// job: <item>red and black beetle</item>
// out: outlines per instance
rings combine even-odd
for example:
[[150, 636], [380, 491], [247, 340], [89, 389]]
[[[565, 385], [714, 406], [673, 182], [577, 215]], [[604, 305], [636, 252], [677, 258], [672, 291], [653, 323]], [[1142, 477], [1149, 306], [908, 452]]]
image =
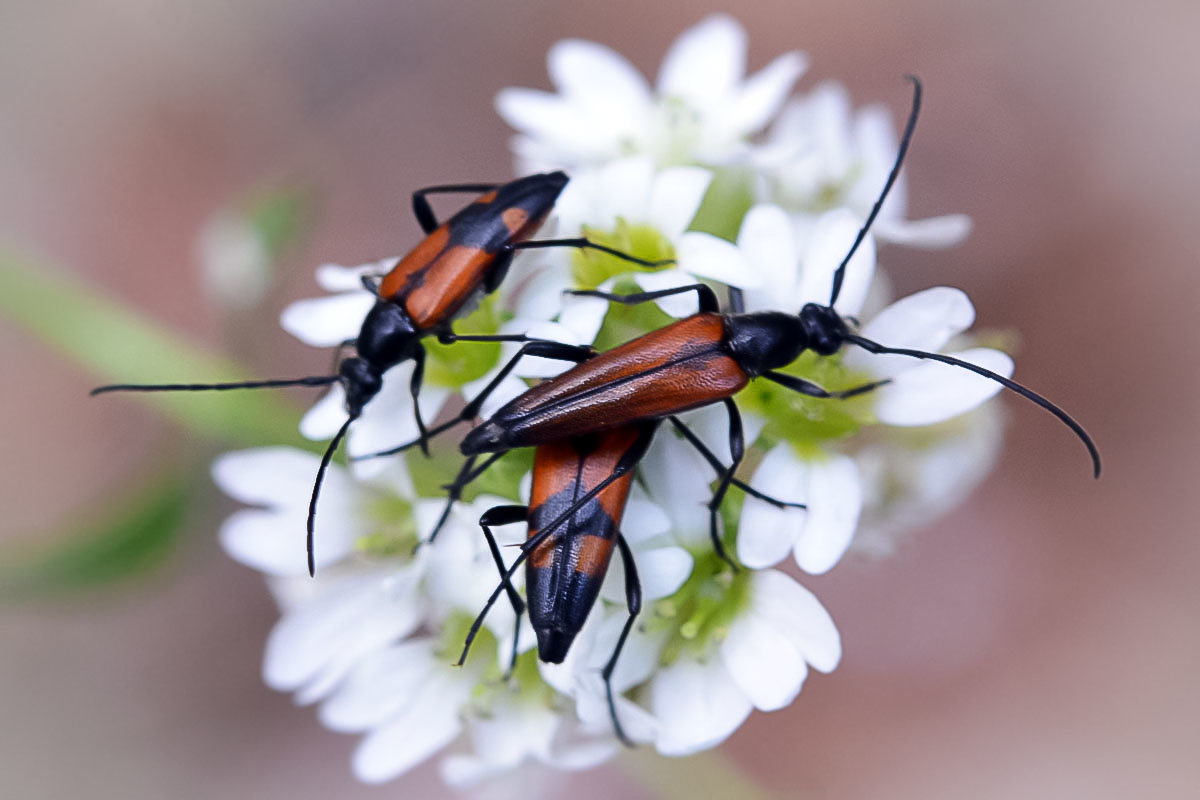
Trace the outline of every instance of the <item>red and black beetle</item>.
[[[500, 285], [517, 250], [563, 246], [598, 250], [646, 266], [659, 266], [667, 262], [648, 262], [581, 238], [530, 241], [530, 237], [540, 228], [569, 179], [562, 171], [523, 177], [506, 184], [463, 184], [426, 187], [413, 193], [412, 206], [426, 237], [383, 276], [363, 277], [364, 286], [378, 297], [364, 320], [358, 337], [343, 344], [356, 347], [356, 356], [342, 360], [335, 375], [218, 384], [117, 384], [94, 388], [92, 395], [116, 391], [189, 391], [314, 386], [341, 383], [345, 390], [348, 419], [328, 445], [317, 474], [308, 514], [309, 570], [313, 572], [312, 543], [315, 508], [324, 473], [349, 426], [381, 388], [383, 372], [410, 358], [415, 362], [411, 383], [420, 446], [427, 451], [427, 432], [416, 403], [423, 380], [425, 352], [420, 340], [431, 335], [446, 343], [457, 341], [535, 341], [522, 335], [458, 336], [452, 332], [452, 322], [477, 293], [490, 293]], [[427, 195], [446, 193], [483, 193], [470, 204], [439, 225]]]
[[[1100, 472], [1100, 456], [1092, 440], [1083, 428], [1059, 407], [1016, 382], [974, 364], [941, 354], [886, 346], [854, 334], [832, 306], [840, 290], [846, 265], [866, 234], [896, 178], [911, 139], [920, 106], [921, 86], [915, 78], [913, 103], [896, 160], [883, 189], [852, 246], [835, 273], [829, 305], [808, 304], [796, 315], [780, 312], [720, 313], [714, 291], [702, 284], [624, 296], [588, 291], [578, 293], [632, 305], [691, 290], [698, 293], [700, 312], [599, 355], [527, 390], [470, 432], [459, 445], [462, 452], [470, 457], [559, 441], [674, 414], [720, 401], [730, 414], [729, 441], [733, 461], [723, 473], [709, 506], [711, 536], [715, 550], [727, 560], [718, 531], [718, 509], [745, 451], [740, 417], [731, 397], [755, 377], [762, 377], [804, 394], [824, 398], [848, 397], [872, 390], [882, 381], [832, 393], [807, 380], [775, 371], [809, 349], [821, 355], [832, 355], [848, 343], [874, 353], [904, 355], [958, 366], [995, 381], [1044, 407], [1068, 426], [1087, 447], [1096, 477]], [[541, 544], [537, 536], [525, 543], [508, 576]], [[599, 488], [622, 478], [633, 466], [618, 464]], [[586, 495], [564, 514], [572, 514], [590, 498]]]
[[[530, 505], [493, 506], [479, 520], [518, 621], [526, 606], [508, 580], [510, 576], [490, 527], [527, 522], [526, 596], [531, 624], [536, 634], [540, 660], [561, 664], [595, 604], [616, 545], [622, 556], [628, 618], [602, 674], [610, 716], [618, 738], [632, 747], [619, 722], [610, 678], [641, 605], [641, 589], [632, 552], [619, 531], [636, 465], [645, 454], [661, 421], [654, 419], [538, 446], [535, 450]], [[447, 507], [429, 540], [433, 540], [463, 487], [504, 454], [496, 454], [476, 469], [473, 458], [468, 459], [458, 479], [451, 485]], [[720, 477], [726, 471], [723, 464], [682, 421], [672, 416], [670, 421], [687, 441], [695, 447]], [[732, 484], [755, 497], [778, 506], [805, 508], [803, 504], [779, 501], [733, 478]], [[459, 664], [464, 663], [478, 624], [466, 639]], [[512, 656], [515, 663], [517, 643], [514, 635]]]

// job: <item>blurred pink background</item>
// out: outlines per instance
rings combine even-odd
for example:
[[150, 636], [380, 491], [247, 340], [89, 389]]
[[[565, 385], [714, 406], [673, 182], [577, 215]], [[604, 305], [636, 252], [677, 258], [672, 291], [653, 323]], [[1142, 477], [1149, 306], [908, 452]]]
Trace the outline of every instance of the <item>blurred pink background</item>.
[[[858, 103], [884, 101], [903, 115], [908, 71], [925, 79], [928, 100], [909, 163], [912, 216], [965, 210], [977, 224], [965, 246], [936, 254], [890, 249], [884, 255], [900, 291], [949, 282], [970, 292], [982, 326], [1019, 330], [1018, 377], [1063, 405], [1087, 425], [1105, 454], [1105, 477], [1093, 483], [1079, 444], [1034, 407], [1009, 398], [1009, 446], [993, 478], [954, 514], [910, 538], [890, 561], [853, 561], [809, 583], [831, 610], [843, 634], [845, 660], [832, 676], [814, 676], [792, 708], [750, 718], [723, 753], [778, 796], [928, 798], [1196, 796], [1200, 739], [1200, 543], [1187, 487], [1199, 476], [1195, 312], [1200, 281], [1194, 217], [1200, 123], [1199, 4], [1182, 0], [1143, 3], [841, 2], [739, 2], [734, 10], [750, 32], [752, 68], [796, 46], [813, 58], [801, 90], [831, 76], [846, 82]], [[305, 374], [317, 356], [274, 326], [285, 302], [314, 293], [310, 268], [323, 259], [354, 263], [401, 251], [417, 239], [408, 192], [427, 183], [505, 178], [511, 174], [506, 128], [491, 109], [494, 92], [505, 85], [546, 86], [544, 51], [558, 38], [581, 35], [613, 45], [650, 74], [675, 34], [722, 5], [618, 0], [603, 3], [257, 2], [150, 0], [7, 2], [0, 11], [0, 237], [72, 269], [82, 281], [196, 340], [234, 355], [264, 374]], [[0, 609], [0, 796], [130, 798], [437, 796], [446, 791], [429, 764], [382, 790], [355, 784], [347, 764], [355, 739], [322, 730], [312, 713], [260, 684], [260, 649], [276, 613], [259, 576], [223, 557], [212, 534], [228, 503], [213, 499], [165, 571], [117, 590]], [[146, 472], [167, 449], [212, 455], [130, 401], [87, 403], [91, 379], [9, 324], [0, 322], [0, 359], [5, 364], [2, 545], [14, 547], [62, 526]], [[221, 314], [205, 296], [193, 253], [196, 232], [212, 213], [255, 186], [283, 179], [315, 187], [322, 198], [318, 226], [254, 316]], [[542, 785], [546, 796], [652, 796], [620, 765]]]

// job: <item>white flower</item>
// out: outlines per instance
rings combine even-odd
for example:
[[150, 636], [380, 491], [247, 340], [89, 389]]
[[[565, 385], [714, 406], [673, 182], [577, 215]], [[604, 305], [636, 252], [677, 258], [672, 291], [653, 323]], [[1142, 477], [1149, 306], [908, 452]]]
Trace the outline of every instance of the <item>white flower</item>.
[[[773, 195], [781, 205], [801, 214], [814, 215], [838, 206], [852, 210], [861, 224], [873, 206], [895, 160], [898, 144], [892, 118], [886, 107], [873, 105], [862, 108], [853, 117], [848, 92], [839, 82], [825, 82], [804, 97], [789, 102], [773, 124], [763, 147], [755, 153], [756, 160], [772, 188]], [[962, 240], [970, 231], [970, 218], [959, 213], [917, 221], [905, 220], [906, 190], [903, 173], [898, 178], [873, 225], [873, 232], [882, 241], [930, 248], [951, 246]]]
[[519, 173], [596, 165], [632, 153], [648, 153], [658, 164], [725, 163], [746, 155], [748, 137], [761, 130], [777, 110], [807, 64], [803, 54], [793, 51], [780, 56], [759, 72], [745, 79], [746, 33], [739, 23], [726, 15], [712, 15], [682, 34], [669, 51], [661, 64], [655, 93], [641, 74], [621, 56], [605, 46], [581, 40], [563, 40], [552, 47], [548, 55], [548, 71], [557, 93], [521, 88], [504, 89], [495, 102], [500, 115], [522, 133], [514, 141]]
[[[738, 557], [747, 567], [760, 568], [775, 564], [791, 550], [802, 569], [821, 574], [836, 564], [851, 542], [861, 511], [863, 492], [855, 461], [831, 449], [820, 458], [801, 458], [790, 443], [776, 444], [757, 469], [751, 485], [770, 496], [808, 504], [808, 511], [774, 506], [752, 497], [746, 499], [739, 526]], [[844, 208], [799, 223], [778, 206], [766, 204], [752, 208], [744, 219], [736, 246], [704, 234], [691, 234], [695, 247], [718, 252], [767, 276], [765, 288], [745, 291], [746, 310], [786, 309], [796, 314], [806, 303], [828, 304], [835, 270], [856, 236], [860, 222]], [[879, 423], [904, 427], [934, 425], [974, 409], [998, 392], [1001, 385], [957, 367], [900, 356], [877, 356], [848, 345], [843, 349], [842, 364], [866, 382], [873, 378], [891, 381], [870, 394], [873, 414]], [[941, 352], [951, 338], [969, 328], [975, 313], [965, 293], [941, 286], [905, 298], [883, 309], [861, 329], [861, 336], [888, 346]], [[844, 316], [860, 314], [874, 276], [874, 243], [869, 233], [849, 263], [835, 309]], [[1012, 372], [1012, 359], [998, 350], [976, 348], [953, 355], [1007, 376]]]
[[[453, 786], [473, 783], [532, 761], [563, 769], [585, 769], [612, 757], [619, 749], [610, 718], [583, 703], [587, 717], [574, 714], [574, 687], [543, 679], [532, 663], [535, 638], [526, 618], [519, 632], [504, 594], [491, 611], [464, 667], [454, 667], [468, 627], [498, 582], [497, 569], [476, 521], [486, 509], [512, 500], [486, 496], [456, 505], [436, 541], [413, 552], [414, 545], [429, 536], [445, 500], [417, 498], [402, 460], [394, 460], [368, 478], [332, 464], [324, 485], [316, 526], [317, 579], [307, 579], [303, 541], [304, 518], [318, 457], [286, 447], [223, 454], [212, 466], [217, 485], [237, 499], [260, 507], [235, 512], [222, 527], [221, 540], [232, 556], [266, 573], [283, 614], [268, 639], [263, 668], [266, 683], [277, 690], [294, 692], [298, 703], [320, 702], [320, 720], [331, 729], [364, 735], [353, 760], [355, 775], [369, 783], [389, 780], [448, 747], [441, 771]], [[635, 553], [647, 603], [677, 591], [691, 570], [691, 556], [665, 537], [669, 524], [664, 513], [635, 489], [622, 530]], [[624, 607], [623, 571], [618, 559], [603, 589], [595, 618]], [[514, 524], [496, 530], [506, 563], [512, 562], [527, 531]], [[518, 632], [520, 659], [514, 678], [504, 681]], [[571, 650], [573, 658], [592, 656], [585, 645]], [[524, 573], [517, 571], [513, 584], [520, 590]]]

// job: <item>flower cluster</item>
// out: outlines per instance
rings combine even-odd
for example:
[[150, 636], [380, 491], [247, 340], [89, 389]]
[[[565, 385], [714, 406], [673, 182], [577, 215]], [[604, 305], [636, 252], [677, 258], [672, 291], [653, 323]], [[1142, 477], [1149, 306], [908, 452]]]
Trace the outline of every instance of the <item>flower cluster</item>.
[[[520, 255], [503, 285], [454, 327], [468, 333], [513, 332], [606, 349], [697, 311], [693, 294], [626, 308], [597, 298], [564, 296], [564, 289], [653, 290], [705, 281], [724, 293], [738, 288], [746, 309], [797, 312], [805, 303], [829, 303], [834, 273], [883, 185], [898, 148], [893, 123], [880, 107], [853, 112], [843, 88], [829, 83], [788, 101], [807, 60], [791, 52], [745, 76], [745, 32], [728, 16], [712, 16], [684, 33], [669, 50], [653, 87], [617, 53], [599, 44], [569, 39], [553, 46], [547, 59], [555, 92], [507, 88], [496, 98], [498, 111], [514, 128], [518, 172], [563, 168], [572, 175], [542, 236], [581, 236], [647, 260], [674, 259], [673, 269], [642, 269], [605, 254], [553, 248]], [[499, 580], [477, 520], [491, 506], [529, 501], [528, 454], [513, 453], [482, 476], [454, 508], [434, 545], [421, 547], [445, 506], [444, 484], [460, 466], [453, 442], [441, 441], [430, 459], [418, 453], [333, 467], [326, 479], [317, 534], [318, 578], [308, 579], [300, 536], [317, 457], [284, 448], [226, 454], [213, 465], [216, 482], [232, 497], [252, 506], [228, 518], [220, 535], [231, 556], [266, 573], [284, 614], [268, 642], [264, 672], [268, 685], [320, 706], [320, 719], [333, 729], [364, 734], [353, 767], [363, 781], [386, 781], [441, 750], [444, 778], [460, 785], [536, 760], [562, 769], [587, 768], [618, 752], [600, 675], [626, 620], [621, 563], [614, 560], [596, 607], [561, 665], [539, 663], [531, 630], [501, 600], [491, 612], [464, 667], [453, 668], [469, 625]], [[848, 400], [817, 400], [759, 380], [740, 394], [750, 484], [761, 492], [808, 508], [779, 507], [733, 489], [721, 509], [725, 540], [745, 569], [734, 571], [712, 551], [706, 502], [713, 492], [714, 471], [691, 445], [664, 427], [641, 464], [622, 527], [642, 579], [644, 607], [611, 679], [624, 733], [670, 756], [711, 748], [731, 735], [753, 710], [778, 710], [794, 700], [811, 668], [828, 673], [840, 661], [840, 634], [817, 598], [778, 566], [791, 559], [802, 572], [819, 575], [835, 566], [853, 543], [884, 551], [897, 531], [943, 511], [986, 472], [999, 445], [997, 411], [985, 403], [1000, 386], [946, 365], [848, 351], [826, 358], [807, 353], [783, 371], [836, 391], [887, 377], [886, 387]], [[974, 311], [963, 292], [940, 286], [891, 302], [876, 263], [876, 242], [943, 247], [967, 234], [964, 216], [907, 221], [900, 182], [847, 269], [836, 311], [861, 321], [863, 335], [890, 345], [950, 353], [1007, 376], [1013, 365], [1004, 353], [963, 341]], [[322, 266], [316, 280], [332, 295], [293, 304], [283, 315], [283, 328], [313, 346], [332, 347], [355, 336], [374, 299], [359, 285], [361, 275], [386, 271], [392, 260], [356, 267]], [[427, 421], [480, 390], [513, 355], [516, 345], [429, 343], [421, 411]], [[381, 391], [351, 428], [346, 448], [353, 457], [389, 448], [415, 437], [408, 362], [386, 373]], [[328, 439], [346, 420], [343, 392], [336, 387], [303, 418], [304, 436]], [[731, 461], [724, 410], [712, 406], [684, 416], [719, 460]], [[481, 409], [484, 416], [563, 364], [528, 358]], [[497, 528], [502, 545], [521, 542], [524, 529]]]

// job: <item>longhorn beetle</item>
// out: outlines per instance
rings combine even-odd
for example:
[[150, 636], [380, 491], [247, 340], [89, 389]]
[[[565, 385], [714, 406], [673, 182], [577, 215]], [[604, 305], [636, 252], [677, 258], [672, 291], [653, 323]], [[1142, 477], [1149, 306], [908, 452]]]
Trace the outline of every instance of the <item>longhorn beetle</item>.
[[[477, 294], [494, 292], [506, 275], [516, 250], [565, 246], [596, 250], [645, 266], [660, 266], [670, 262], [649, 262], [582, 238], [529, 240], [544, 222], [569, 178], [561, 171], [522, 177], [507, 184], [462, 184], [425, 187], [413, 193], [411, 207], [426, 237], [383, 276], [364, 276], [363, 284], [378, 299], [365, 318], [358, 337], [343, 344], [355, 346], [357, 355], [340, 361], [336, 374], [300, 378], [205, 384], [113, 384], [92, 389], [91, 395], [117, 391], [142, 392], [224, 390], [341, 384], [345, 388], [348, 418], [330, 441], [317, 472], [307, 518], [309, 572], [314, 574], [313, 537], [316, 506], [325, 471], [350, 425], [381, 388], [383, 372], [406, 360], [415, 361], [410, 385], [421, 449], [428, 454], [426, 441], [433, 432], [427, 431], [416, 402], [422, 385], [426, 353], [420, 339], [435, 335], [442, 344], [460, 341], [536, 341], [522, 335], [454, 335], [451, 322]], [[438, 223], [427, 196], [450, 193], [483, 193], [443, 223]]]
[[[555, 531], [532, 552], [526, 564], [526, 592], [530, 621], [537, 637], [539, 659], [561, 664], [596, 602], [612, 556], [614, 545], [620, 550], [624, 567], [626, 604], [630, 614], [602, 674], [608, 705], [615, 732], [624, 744], [632, 746], [619, 721], [610, 678], [641, 606], [641, 589], [632, 553], [619, 530], [633, 476], [629, 470], [643, 457], [661, 420], [653, 419], [571, 439], [539, 445], [535, 450], [530, 505], [493, 506], [478, 520], [504, 584], [519, 625], [525, 604], [511, 585], [491, 527], [525, 521], [530, 539], [547, 529]], [[475, 468], [475, 457], [469, 458], [455, 481], [451, 485], [447, 505], [429, 540], [434, 539], [464, 487], [505, 454], [499, 452]], [[726, 470], [723, 464], [683, 422], [673, 415], [669, 419], [682, 436], [700, 453], [720, 477]], [[752, 496], [777, 506], [805, 508], [804, 504], [780, 501], [734, 478], [732, 484]], [[597, 486], [620, 465], [623, 476], [603, 487]], [[582, 498], [583, 502], [568, 516], [562, 513]], [[512, 661], [515, 667], [518, 643], [514, 634]], [[470, 646], [467, 642], [458, 664], [464, 663]]]
[[[505, 452], [516, 447], [537, 446], [670, 415], [722, 401], [730, 418], [729, 441], [733, 462], [724, 471], [709, 506], [711, 538], [716, 552], [731, 564], [718, 533], [717, 511], [745, 451], [740, 418], [732, 397], [753, 379], [760, 376], [803, 394], [823, 398], [844, 398], [870, 391], [887, 381], [871, 383], [834, 393], [801, 378], [777, 372], [809, 348], [821, 356], [834, 355], [843, 345], [852, 344], [873, 353], [903, 355], [957, 366], [997, 382], [1048, 410], [1080, 437], [1091, 458], [1095, 477], [1099, 477], [1101, 466], [1098, 450], [1087, 432], [1062, 409], [1026, 387], [980, 366], [943, 354], [886, 346], [852, 333], [845, 320], [832, 308], [839, 294], [847, 263], [863, 240], [898, 175], [913, 134], [920, 107], [921, 83], [912, 76], [913, 101], [896, 159], [883, 188], [852, 245], [835, 272], [829, 304], [808, 304], [795, 315], [775, 311], [721, 314], [713, 289], [701, 284], [622, 296], [594, 291], [575, 292], [630, 305], [675, 294], [696, 291], [701, 311], [586, 361], [524, 392], [466, 435], [459, 447], [465, 456]], [[632, 468], [637, 459], [621, 458], [610, 475], [522, 545], [520, 553], [505, 573], [505, 582], [554, 530], [607, 486], [619, 480]], [[503, 581], [489, 599], [467, 637], [468, 648], [486, 613], [505, 586]]]

